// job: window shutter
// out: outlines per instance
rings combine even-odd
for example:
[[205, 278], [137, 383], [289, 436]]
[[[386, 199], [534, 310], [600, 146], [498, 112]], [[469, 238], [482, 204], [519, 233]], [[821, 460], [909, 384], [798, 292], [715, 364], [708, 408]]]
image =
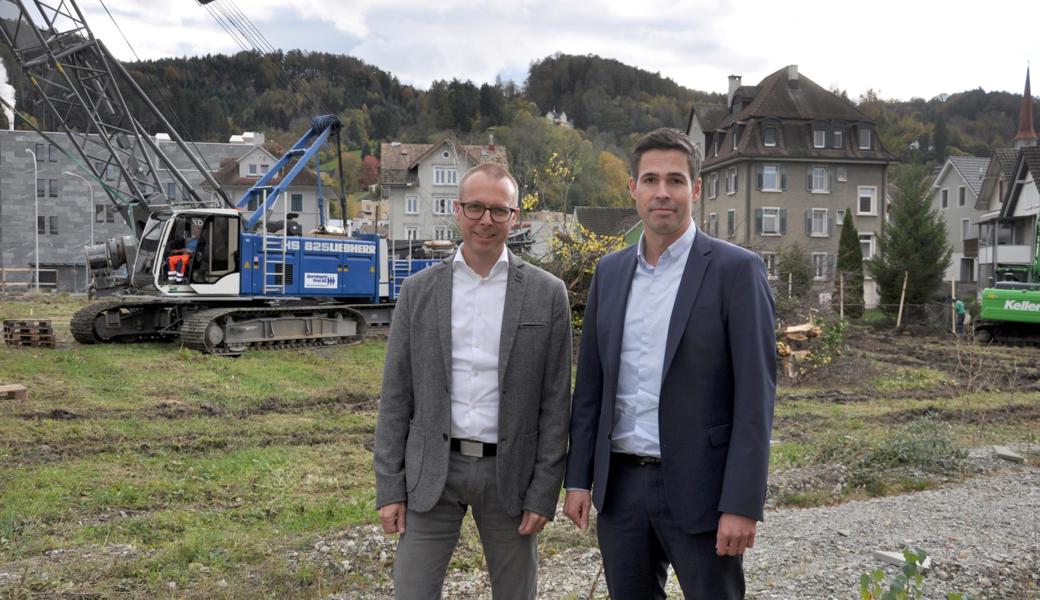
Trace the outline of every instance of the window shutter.
[[830, 235], [834, 235], [836, 226], [836, 214], [834, 209], [829, 209], [827, 218], [829, 222], [827, 231], [828, 230]]
[[780, 191], [786, 191], [786, 168], [782, 164], [778, 168], [780, 180]]
[[735, 194], [738, 190], [739, 184], [739, 175], [736, 167], [733, 167], [733, 190]]
[[763, 211], [760, 207], [755, 210], [755, 222], [756, 234], [761, 235], [763, 232]]
[[806, 166], [806, 192], [813, 192], [813, 166]]
[[786, 235], [787, 231], [787, 208], [780, 208], [779, 212], [780, 230], [780, 235]]
[[834, 168], [826, 168], [827, 175], [826, 190], [828, 192], [832, 192], [834, 188], [833, 181], [834, 183]]
[[805, 222], [806, 228], [805, 230], [806, 236], [811, 236], [812, 232], [812, 209], [805, 209]]
[[735, 211], [731, 210], [727, 212], [727, 234], [732, 237], [735, 233]]
[[763, 189], [763, 165], [756, 165], [757, 190], [762, 191]]
[[836, 261], [836, 256], [832, 254], [828, 254], [826, 257], [826, 274], [825, 274], [827, 278], [832, 278], [834, 277]]

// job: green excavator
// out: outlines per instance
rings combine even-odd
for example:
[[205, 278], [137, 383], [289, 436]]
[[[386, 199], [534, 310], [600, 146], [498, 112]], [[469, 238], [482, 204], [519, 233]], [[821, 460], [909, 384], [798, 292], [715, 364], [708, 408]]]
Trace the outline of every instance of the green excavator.
[[994, 342], [1020, 344], [1040, 345], [1040, 214], [1036, 219], [1036, 233], [1033, 245], [1033, 264], [1015, 275], [1025, 275], [1026, 281], [1009, 280], [996, 282], [992, 287], [983, 290], [980, 316], [974, 323], [975, 338], [982, 343]]

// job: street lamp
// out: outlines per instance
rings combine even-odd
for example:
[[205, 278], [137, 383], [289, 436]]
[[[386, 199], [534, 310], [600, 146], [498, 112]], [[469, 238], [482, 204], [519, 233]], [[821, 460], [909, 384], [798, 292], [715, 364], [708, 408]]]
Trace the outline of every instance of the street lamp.
[[34, 209], [35, 225], [34, 229], [35, 233], [35, 291], [39, 293], [40, 279], [39, 246], [39, 217], [38, 210], [39, 188], [39, 183], [37, 165], [37, 157], [34, 151], [26, 147], [25, 151], [33, 156], [34, 177]]
[[[94, 247], [94, 224], [96, 220], [94, 201], [93, 188], [89, 181], [81, 175], [70, 171], [64, 171], [64, 174], [75, 177], [83, 181], [88, 188], [90, 201], [88, 208], [88, 218], [90, 222], [90, 246]], [[89, 291], [89, 259], [85, 252], [85, 263], [84, 267], [85, 277], [85, 285]]]

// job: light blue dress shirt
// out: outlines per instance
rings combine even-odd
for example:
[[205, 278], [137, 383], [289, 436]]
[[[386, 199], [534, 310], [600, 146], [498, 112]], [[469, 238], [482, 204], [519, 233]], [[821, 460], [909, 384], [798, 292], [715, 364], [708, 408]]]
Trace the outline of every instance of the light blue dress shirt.
[[697, 232], [692, 222], [686, 232], [666, 249], [654, 267], [645, 260], [645, 239], [641, 236], [637, 249], [637, 266], [634, 273], [625, 315], [612, 439], [612, 451], [645, 456], [660, 457], [658, 409], [663, 373], [665, 349], [669, 325], [680, 282]]

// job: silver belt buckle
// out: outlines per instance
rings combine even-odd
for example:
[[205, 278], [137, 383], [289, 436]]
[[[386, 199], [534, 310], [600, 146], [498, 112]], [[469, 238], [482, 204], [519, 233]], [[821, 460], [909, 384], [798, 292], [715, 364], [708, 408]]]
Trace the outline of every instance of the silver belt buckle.
[[483, 456], [483, 444], [480, 442], [463, 439], [461, 439], [459, 443], [459, 452], [464, 456], [482, 458]]

